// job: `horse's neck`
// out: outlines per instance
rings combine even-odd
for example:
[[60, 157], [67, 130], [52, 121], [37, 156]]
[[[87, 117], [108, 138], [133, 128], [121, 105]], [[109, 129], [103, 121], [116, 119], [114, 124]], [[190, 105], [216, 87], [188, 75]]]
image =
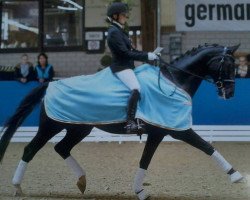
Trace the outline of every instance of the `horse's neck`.
[[[176, 69], [170, 71], [172, 75], [167, 71], [164, 72], [164, 75], [169, 79], [175, 83], [176, 85], [184, 90], [185, 90], [192, 98], [198, 89], [202, 81], [202, 78], [197, 77]], [[180, 69], [194, 74], [195, 74], [199, 76], [204, 77], [204, 73], [200, 70], [194, 70], [196, 69], [189, 67], [191, 68], [182, 68]]]
[[[171, 81], [174, 81], [177, 85], [183, 89], [192, 97], [194, 96], [200, 85], [205, 76], [208, 75], [208, 69], [206, 68], [206, 64], [210, 59], [221, 51], [222, 51], [221, 47], [214, 49], [216, 47], [204, 47], [202, 50], [202, 48], [198, 51], [192, 55], [188, 54], [178, 60], [177, 60], [170, 64], [174, 67], [171, 69], [172, 75], [171, 75], [166, 71], [164, 71], [168, 74], [167, 76], [170, 80], [175, 79]], [[199, 77], [189, 74], [190, 73], [191, 73], [199, 76]], [[189, 73], [185, 73], [184, 71], [189, 72]]]
[[194, 96], [200, 85], [202, 81], [202, 79], [189, 75], [183, 74], [184, 73], [180, 74], [181, 73], [175, 74], [174, 72], [173, 76], [175, 77], [175, 81], [179, 87], [180, 87], [184, 90], [192, 97]]

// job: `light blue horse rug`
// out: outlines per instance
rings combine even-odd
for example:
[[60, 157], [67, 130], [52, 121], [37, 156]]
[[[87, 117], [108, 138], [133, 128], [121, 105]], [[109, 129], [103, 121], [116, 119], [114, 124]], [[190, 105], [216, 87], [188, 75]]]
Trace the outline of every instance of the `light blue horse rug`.
[[[57, 121], [76, 124], [91, 124], [95, 125], [125, 122], [126, 120], [126, 111], [128, 100], [130, 95], [130, 91], [111, 71], [109, 67], [97, 73], [92, 75], [91, 75], [68, 78], [50, 83], [44, 100], [46, 112], [49, 117]], [[192, 106], [192, 102], [190, 96], [183, 90], [177, 87], [162, 75], [160, 77], [160, 90], [158, 78], [160, 68], [146, 64], [145, 64], [135, 68], [135, 73], [141, 85], [141, 98], [138, 104], [136, 115], [136, 117], [150, 124], [167, 129], [182, 130], [190, 129], [192, 122], [192, 118], [191, 114]]]

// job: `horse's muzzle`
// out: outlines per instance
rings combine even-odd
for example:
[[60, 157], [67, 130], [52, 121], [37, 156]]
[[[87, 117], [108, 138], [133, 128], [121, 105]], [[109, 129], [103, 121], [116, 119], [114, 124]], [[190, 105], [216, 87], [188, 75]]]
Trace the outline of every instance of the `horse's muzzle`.
[[223, 85], [223, 87], [218, 88], [218, 95], [224, 99], [229, 99], [233, 97], [234, 96], [235, 86], [235, 82], [224, 82]]

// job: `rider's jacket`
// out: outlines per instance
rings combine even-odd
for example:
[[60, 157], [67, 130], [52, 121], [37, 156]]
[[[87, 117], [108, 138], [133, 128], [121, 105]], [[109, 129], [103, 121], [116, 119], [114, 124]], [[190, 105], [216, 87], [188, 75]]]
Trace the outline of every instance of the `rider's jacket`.
[[134, 64], [134, 60], [140, 61], [144, 62], [148, 60], [148, 56], [146, 52], [135, 50], [132, 46], [131, 42], [128, 35], [118, 24], [112, 23], [108, 31], [108, 35], [107, 39], [108, 45], [111, 51], [112, 55], [112, 63], [110, 67], [113, 73], [121, 71], [127, 69], [133, 69], [135, 68]]

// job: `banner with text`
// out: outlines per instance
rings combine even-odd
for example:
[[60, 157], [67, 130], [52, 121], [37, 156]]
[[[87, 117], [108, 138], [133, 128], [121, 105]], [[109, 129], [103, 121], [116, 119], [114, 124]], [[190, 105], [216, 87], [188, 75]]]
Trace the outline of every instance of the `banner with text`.
[[201, 0], [176, 0], [176, 30], [179, 31], [250, 31], [250, 0], [239, 0], [235, 1], [221, 0], [207, 0], [209, 1]]

